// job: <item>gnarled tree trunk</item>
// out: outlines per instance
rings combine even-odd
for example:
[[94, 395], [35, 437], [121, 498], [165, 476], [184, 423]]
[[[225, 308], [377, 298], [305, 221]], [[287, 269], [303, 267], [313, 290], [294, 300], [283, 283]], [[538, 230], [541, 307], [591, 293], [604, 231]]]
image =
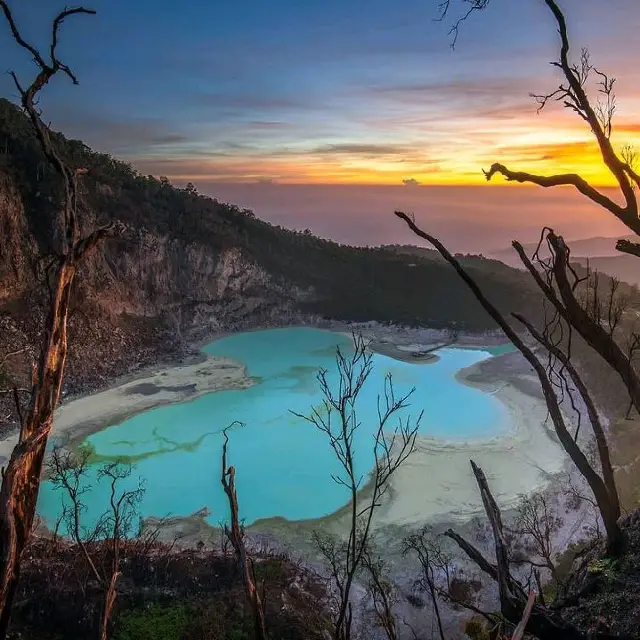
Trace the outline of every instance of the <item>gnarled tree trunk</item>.
[[34, 519], [45, 451], [61, 389], [67, 352], [67, 320], [72, 287], [78, 265], [86, 253], [113, 230], [112, 226], [102, 227], [79, 241], [76, 212], [77, 204], [77, 177], [86, 170], [72, 168], [63, 161], [52, 144], [47, 127], [43, 124], [34, 103], [37, 94], [57, 72], [62, 72], [77, 84], [77, 80], [69, 68], [58, 59], [56, 51], [59, 27], [68, 16], [81, 13], [92, 14], [96, 12], [81, 7], [63, 10], [53, 21], [49, 61], [45, 61], [37, 49], [22, 38], [6, 1], [0, 0], [0, 8], [18, 45], [27, 50], [40, 70], [33, 82], [24, 90], [14, 72], [11, 75], [20, 94], [23, 107], [30, 119], [43, 152], [62, 179], [65, 193], [62, 208], [61, 241], [54, 262], [56, 266], [47, 319], [44, 328], [38, 365], [34, 372], [30, 400], [25, 416], [18, 401], [20, 428], [19, 440], [2, 475], [2, 485], [0, 489], [0, 638], [5, 638], [9, 623], [11, 606], [19, 576], [21, 555], [30, 535]]
[[267, 640], [264, 605], [256, 584], [252, 560], [248, 557], [244, 541], [244, 533], [240, 523], [238, 502], [235, 487], [235, 470], [233, 466], [227, 467], [227, 449], [228, 441], [227, 428], [223, 432], [225, 440], [223, 445], [221, 482], [230, 506], [231, 524], [230, 528], [225, 525], [225, 531], [234, 549], [242, 577], [246, 597], [251, 610], [254, 623], [255, 640]]

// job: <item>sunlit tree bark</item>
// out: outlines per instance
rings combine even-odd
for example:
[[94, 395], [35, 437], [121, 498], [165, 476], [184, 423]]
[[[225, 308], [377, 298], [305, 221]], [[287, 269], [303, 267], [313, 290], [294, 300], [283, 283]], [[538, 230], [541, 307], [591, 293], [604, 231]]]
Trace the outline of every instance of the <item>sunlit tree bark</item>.
[[101, 227], [85, 237], [80, 237], [77, 216], [77, 195], [78, 177], [84, 173], [85, 169], [69, 166], [56, 150], [47, 127], [42, 121], [36, 103], [38, 93], [55, 75], [61, 73], [77, 84], [76, 76], [58, 57], [57, 50], [60, 27], [66, 18], [76, 14], [94, 14], [93, 10], [82, 7], [66, 9], [56, 16], [52, 24], [52, 33], [48, 60], [22, 37], [7, 2], [0, 0], [0, 8], [16, 43], [30, 54], [38, 69], [36, 77], [27, 87], [23, 87], [15, 73], [10, 73], [20, 94], [22, 105], [32, 124], [41, 147], [47, 159], [58, 173], [64, 188], [60, 225], [62, 231], [52, 265], [53, 272], [49, 310], [43, 331], [39, 360], [34, 370], [29, 402], [25, 411], [17, 401], [20, 421], [19, 440], [2, 475], [2, 485], [0, 491], [0, 638], [5, 638], [10, 618], [10, 610], [18, 579], [21, 555], [30, 535], [34, 518], [44, 454], [52, 424], [53, 414], [59, 400], [67, 352], [67, 318], [73, 282], [78, 266], [86, 254], [102, 239], [113, 233], [113, 226]]
[[224, 525], [225, 533], [234, 550], [243, 582], [246, 598], [252, 613], [254, 624], [254, 631], [256, 640], [267, 640], [268, 636], [266, 629], [264, 601], [257, 587], [254, 569], [253, 560], [248, 555], [244, 540], [244, 530], [240, 520], [239, 509], [235, 485], [235, 468], [227, 465], [228, 427], [223, 430], [224, 440], [222, 454], [222, 467], [221, 482], [229, 503], [231, 520], [230, 526]]

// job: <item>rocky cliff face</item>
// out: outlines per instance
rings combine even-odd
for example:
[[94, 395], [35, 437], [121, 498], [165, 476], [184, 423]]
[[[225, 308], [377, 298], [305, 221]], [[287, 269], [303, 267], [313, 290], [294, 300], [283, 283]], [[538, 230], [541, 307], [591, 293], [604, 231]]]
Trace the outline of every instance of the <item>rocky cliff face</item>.
[[[98, 387], [114, 377], [159, 360], [174, 358], [188, 350], [188, 341], [192, 336], [258, 325], [281, 324], [296, 318], [296, 290], [275, 283], [272, 277], [236, 246], [215, 251], [208, 245], [182, 241], [164, 234], [143, 229], [128, 229], [123, 237], [104, 242], [88, 256], [78, 273], [69, 324], [70, 346], [65, 392], [82, 392]], [[46, 290], [42, 267], [37, 268], [38, 243], [30, 229], [20, 192], [10, 175], [0, 173], [0, 363], [7, 353], [19, 352], [9, 357], [0, 370], [0, 383], [26, 381], [31, 364], [37, 356], [37, 337], [44, 321]], [[15, 417], [8, 394], [0, 395], [0, 422]], [[97, 215], [85, 206], [82, 214], [83, 226], [89, 228], [97, 223]]]
[[275, 284], [267, 272], [236, 247], [215, 250], [203, 244], [189, 243], [161, 234], [143, 229], [130, 231], [125, 238], [107, 241], [89, 256], [79, 275], [78, 290], [111, 315], [128, 315], [161, 319], [169, 322], [171, 327], [184, 331], [205, 323], [215, 330], [232, 328], [250, 315], [284, 311], [295, 301], [296, 295]]
[[[101, 309], [111, 322], [124, 315], [168, 320], [182, 330], [189, 330], [197, 317], [198, 325], [207, 317], [213, 329], [229, 328], [253, 314], [288, 312], [297, 298], [296, 290], [276, 284], [269, 274], [238, 247], [229, 247], [215, 250], [210, 245], [184, 241], [171, 236], [141, 228], [128, 228], [122, 237], [105, 241], [87, 257], [78, 274], [75, 297], [78, 304], [90, 303]], [[8, 304], [37, 294], [39, 279], [34, 270], [39, 252], [36, 239], [30, 230], [21, 195], [12, 178], [0, 170], [0, 303]], [[84, 205], [81, 215], [84, 228], [88, 230], [97, 225], [99, 216]]]
[[30, 260], [36, 253], [35, 244], [27, 226], [27, 221], [19, 193], [10, 177], [0, 170], [0, 304], [6, 301], [19, 296], [34, 283], [31, 275]]

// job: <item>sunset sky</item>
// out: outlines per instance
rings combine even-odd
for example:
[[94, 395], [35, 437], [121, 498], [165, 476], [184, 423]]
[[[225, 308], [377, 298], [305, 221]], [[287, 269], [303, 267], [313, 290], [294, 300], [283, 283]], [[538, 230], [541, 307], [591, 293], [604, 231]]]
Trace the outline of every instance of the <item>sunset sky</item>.
[[[191, 180], [205, 193], [230, 194], [260, 211], [261, 194], [276, 200], [271, 206], [282, 215], [320, 193], [316, 187], [294, 205], [278, 207], [273, 185], [395, 185], [407, 191], [421, 185], [482, 185], [481, 169], [497, 159], [514, 168], [538, 172], [578, 171], [598, 185], [610, 184], [584, 123], [574, 114], [554, 104], [538, 116], [528, 92], [550, 92], [558, 83], [557, 71], [548, 62], [557, 58], [558, 38], [552, 18], [542, 0], [494, 0], [487, 11], [474, 15], [463, 27], [456, 49], [451, 51], [447, 24], [436, 22], [437, 0], [189, 0], [179, 4], [168, 0], [94, 0], [97, 17], [74, 17], [65, 24], [60, 53], [81, 80], [78, 88], [61, 78], [43, 93], [42, 106], [53, 125], [95, 147], [132, 162], [141, 172], [167, 176], [178, 184]], [[618, 78], [616, 144], [640, 143], [640, 69], [639, 65], [640, 2], [636, 0], [562, 0], [576, 56], [587, 45], [597, 66]], [[52, 0], [14, 1], [16, 18], [31, 42], [47, 43], [50, 19], [60, 7]], [[5, 29], [0, 39], [0, 59], [26, 79], [32, 67], [27, 56], [11, 42]], [[17, 95], [5, 74], [0, 79], [0, 93], [14, 99]], [[328, 204], [340, 190], [327, 188], [324, 192]], [[283, 202], [300, 191], [282, 188]], [[454, 15], [462, 10], [462, 2], [452, 2]]]

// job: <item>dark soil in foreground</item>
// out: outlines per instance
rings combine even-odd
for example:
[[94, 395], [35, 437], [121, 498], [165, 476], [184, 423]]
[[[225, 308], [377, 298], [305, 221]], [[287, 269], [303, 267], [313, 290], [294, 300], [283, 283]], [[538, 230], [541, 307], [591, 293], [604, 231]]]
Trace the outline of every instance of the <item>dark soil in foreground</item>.
[[[155, 543], [148, 548], [132, 542], [125, 551], [110, 639], [115, 640], [248, 640], [253, 637], [252, 619], [246, 603], [241, 579], [234, 556], [215, 552], [177, 549]], [[84, 640], [97, 637], [103, 602], [104, 592], [89, 570], [81, 549], [62, 542], [38, 539], [27, 550], [22, 568], [19, 590], [15, 600], [10, 638], [36, 640]], [[256, 557], [255, 571], [258, 584], [262, 586], [267, 611], [266, 620], [272, 637], [284, 640], [313, 640], [322, 638], [321, 630], [327, 626], [324, 582], [316, 576], [294, 564], [282, 556]], [[100, 571], [109, 565], [107, 548], [89, 545], [89, 550]]]

